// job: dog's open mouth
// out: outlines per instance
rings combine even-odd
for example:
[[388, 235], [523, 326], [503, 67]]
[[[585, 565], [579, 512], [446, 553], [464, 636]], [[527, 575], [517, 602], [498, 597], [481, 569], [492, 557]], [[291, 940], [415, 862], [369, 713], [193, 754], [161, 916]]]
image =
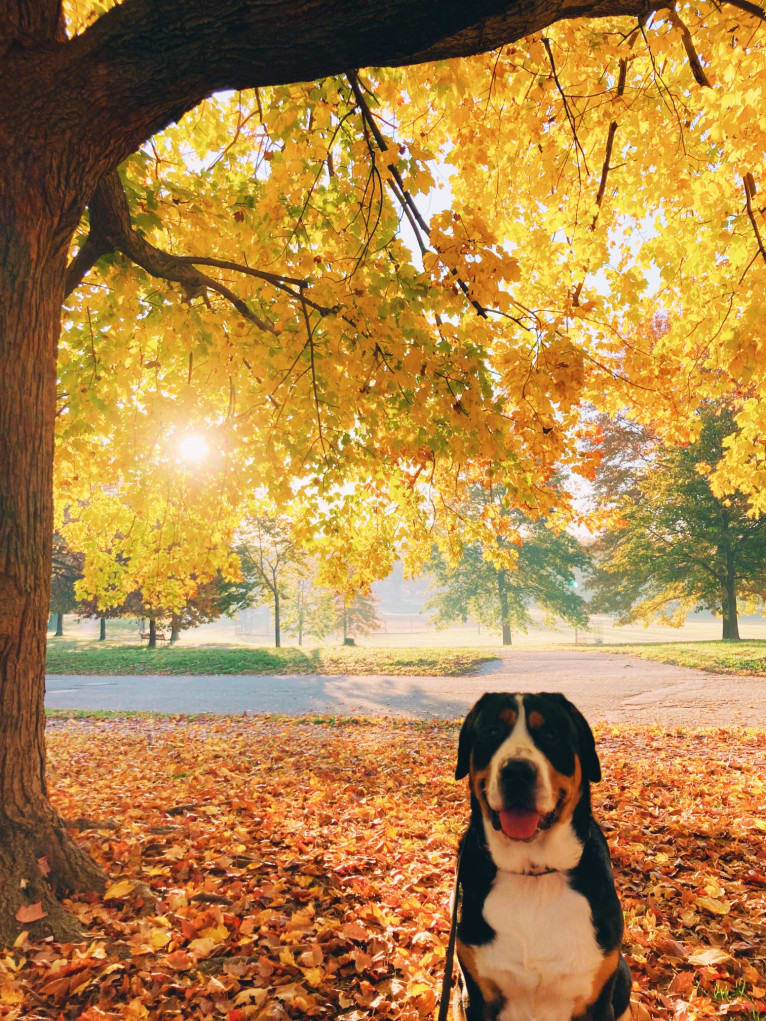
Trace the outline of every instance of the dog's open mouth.
[[562, 794], [554, 808], [550, 813], [542, 815], [535, 811], [519, 808], [506, 809], [499, 811], [491, 810], [491, 821], [495, 830], [501, 831], [509, 838], [515, 840], [531, 840], [539, 832], [549, 829], [555, 822], [564, 799]]

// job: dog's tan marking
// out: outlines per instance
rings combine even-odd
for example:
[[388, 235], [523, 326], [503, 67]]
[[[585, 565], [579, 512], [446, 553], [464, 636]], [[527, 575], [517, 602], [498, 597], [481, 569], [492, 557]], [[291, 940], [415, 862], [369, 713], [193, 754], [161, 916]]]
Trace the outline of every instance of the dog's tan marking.
[[488, 805], [486, 792], [489, 775], [489, 766], [482, 770], [475, 771], [471, 763], [471, 782], [474, 793], [479, 803], [483, 815], [490, 820], [491, 816], [491, 810]]
[[480, 991], [485, 1004], [485, 1016], [491, 1017], [493, 1008], [501, 1005], [504, 999], [497, 985], [492, 981], [480, 975], [476, 963], [474, 947], [467, 945], [457, 938], [456, 943], [456, 949], [461, 968], [469, 974], [478, 987]]
[[580, 799], [582, 791], [582, 770], [579, 757], [574, 755], [574, 769], [572, 775], [568, 776], [557, 771], [551, 766], [550, 771], [550, 781], [554, 791], [558, 791], [561, 798], [561, 803], [557, 813], [555, 825], [568, 821], [572, 816], [576, 806]]
[[619, 963], [619, 950], [616, 948], [604, 956], [603, 961], [594, 975], [590, 994], [587, 1000], [579, 998], [575, 1003], [573, 1017], [579, 1017], [586, 1014], [588, 1008], [596, 1002], [604, 986], [614, 973]]
[[545, 724], [545, 719], [542, 713], [536, 710], [529, 713], [527, 720], [528, 727], [531, 729], [542, 728]]
[[519, 715], [516, 710], [512, 708], [506, 708], [500, 712], [499, 717], [502, 720], [512, 729], [515, 724]]

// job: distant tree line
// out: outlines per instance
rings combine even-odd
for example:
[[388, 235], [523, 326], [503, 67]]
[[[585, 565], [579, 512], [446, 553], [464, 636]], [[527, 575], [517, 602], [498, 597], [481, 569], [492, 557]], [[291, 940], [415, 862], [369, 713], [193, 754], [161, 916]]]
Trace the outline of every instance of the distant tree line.
[[[574, 627], [587, 627], [590, 613], [615, 615], [618, 624], [653, 619], [680, 626], [690, 612], [706, 610], [721, 616], [723, 640], [739, 639], [739, 613], [762, 607], [766, 590], [766, 518], [759, 517], [742, 494], [719, 492], [711, 479], [737, 423], [731, 406], [711, 402], [699, 411], [697, 438], [685, 444], [667, 445], [648, 429], [622, 416], [597, 418], [593, 434], [601, 459], [593, 483], [593, 496], [606, 527], [586, 544], [556, 527], [552, 519], [518, 510], [503, 487], [474, 488], [461, 510], [466, 534], [438, 536], [424, 570], [432, 577], [432, 597], [428, 605], [436, 626], [473, 620], [500, 633], [504, 645], [511, 644], [514, 631], [527, 631], [534, 611]], [[51, 611], [56, 635], [62, 634], [64, 613], [100, 619], [100, 639], [105, 639], [108, 618], [131, 617], [145, 621], [144, 637], [152, 647], [160, 633], [174, 643], [182, 631], [252, 606], [269, 605], [274, 623], [274, 644], [279, 647], [285, 632], [302, 644], [308, 638], [318, 641], [339, 632], [345, 642], [381, 627], [376, 602], [368, 590], [323, 584], [316, 559], [295, 535], [288, 516], [261, 515], [240, 528], [233, 553], [237, 568], [234, 578], [184, 579], [190, 594], [183, 605], [164, 605], [137, 588], [115, 603], [77, 594], [85, 557], [69, 547], [61, 534], [54, 537]]]
[[138, 588], [113, 605], [105, 606], [96, 596], [78, 596], [78, 583], [83, 577], [84, 555], [70, 549], [62, 535], [55, 534], [50, 608], [56, 637], [63, 635], [63, 614], [100, 620], [99, 641], [107, 638], [107, 619], [136, 618], [144, 623], [141, 634], [149, 647], [155, 647], [160, 637], [174, 644], [183, 631], [254, 606], [269, 605], [273, 617], [275, 646], [280, 647], [283, 631], [294, 637], [300, 646], [309, 637], [319, 642], [334, 633], [341, 633], [344, 643], [353, 643], [352, 636], [369, 633], [380, 626], [375, 600], [369, 593], [359, 592], [350, 595], [325, 588], [318, 584], [315, 566], [308, 554], [292, 539], [289, 522], [275, 517], [261, 517], [242, 528], [234, 552], [239, 568], [237, 580], [226, 579], [219, 571], [212, 579], [197, 583], [193, 575], [187, 580], [193, 592], [182, 606], [164, 606], [154, 598], [150, 601]]

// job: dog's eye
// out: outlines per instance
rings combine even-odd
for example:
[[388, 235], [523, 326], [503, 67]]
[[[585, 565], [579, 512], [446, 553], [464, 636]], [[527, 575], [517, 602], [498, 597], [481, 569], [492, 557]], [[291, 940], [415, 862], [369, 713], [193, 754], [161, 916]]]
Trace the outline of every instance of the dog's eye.
[[505, 727], [501, 721], [494, 721], [487, 725], [486, 733], [488, 737], [492, 739], [498, 738], [503, 736], [505, 732]]

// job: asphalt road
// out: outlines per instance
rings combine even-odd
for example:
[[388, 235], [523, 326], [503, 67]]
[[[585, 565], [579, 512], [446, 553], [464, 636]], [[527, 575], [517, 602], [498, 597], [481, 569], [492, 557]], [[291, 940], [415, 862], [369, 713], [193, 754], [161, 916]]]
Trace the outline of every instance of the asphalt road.
[[712, 726], [741, 725], [766, 728], [766, 679], [715, 674], [641, 660], [636, 657], [598, 652], [536, 651], [510, 651], [499, 662], [488, 664], [480, 674], [462, 677], [281, 675], [97, 676], [54, 675], [47, 678], [46, 706], [55, 709], [128, 710], [188, 713], [380, 714], [424, 718], [460, 718], [485, 690], [561, 691], [576, 703], [591, 722]]

